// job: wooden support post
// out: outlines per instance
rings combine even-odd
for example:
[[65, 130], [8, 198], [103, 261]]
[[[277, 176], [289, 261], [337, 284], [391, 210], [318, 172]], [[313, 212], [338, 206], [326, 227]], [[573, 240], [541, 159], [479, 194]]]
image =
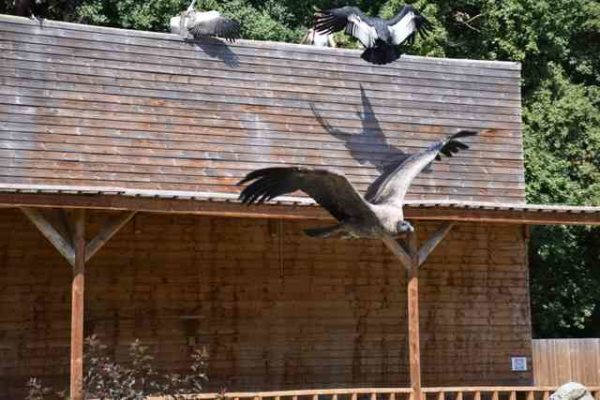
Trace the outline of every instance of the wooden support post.
[[411, 232], [408, 236], [408, 248], [411, 261], [410, 267], [408, 270], [407, 297], [408, 311], [408, 333], [409, 355], [410, 380], [415, 400], [422, 400], [421, 379], [419, 331], [419, 313], [418, 290], [418, 276], [419, 258], [417, 240], [415, 232]]
[[130, 212], [125, 212], [106, 223], [99, 233], [87, 244], [85, 254], [85, 262], [89, 261], [102, 247], [106, 243], [125, 225], [129, 222], [136, 213], [134, 210]]
[[68, 241], [72, 248], [74, 248], [74, 244], [72, 242], [74, 235], [73, 231], [73, 227], [70, 221], [69, 222], [69, 217], [65, 209], [55, 210], [57, 216], [56, 221], [57, 219], [57, 224], [56, 228], [61, 232], [62, 236]]
[[69, 263], [73, 267], [75, 263], [75, 255], [69, 239], [64, 238], [60, 233], [44, 216], [39, 210], [31, 208], [21, 208], [22, 211], [27, 217], [50, 242]]
[[75, 230], [73, 242], [75, 249], [75, 264], [73, 270], [72, 290], [71, 337], [70, 400], [83, 400], [83, 356], [84, 334], [84, 284], [85, 264], [86, 256], [85, 251], [86, 247], [85, 236], [85, 211], [82, 209], [76, 211]]
[[401, 262], [405, 267], [408, 271], [410, 269], [412, 264], [412, 260], [410, 256], [398, 242], [394, 238], [390, 236], [391, 237], [384, 237], [382, 240], [386, 246]]
[[[418, 248], [417, 237], [415, 231], [408, 233], [406, 240], [407, 242], [407, 249], [403, 248], [392, 236], [381, 238], [384, 243], [397, 257], [407, 270], [407, 295], [408, 317], [408, 334], [410, 379], [412, 391], [411, 398], [414, 400], [424, 400], [421, 383], [421, 370], [419, 320], [418, 281], [418, 271], [420, 267], [435, 248], [444, 238], [453, 227], [453, 223], [443, 223], [431, 237], [426, 240], [421, 249]], [[442, 399], [445, 394], [441, 393]]]
[[136, 212], [126, 212], [107, 222], [96, 237], [86, 245], [85, 234], [85, 209], [78, 209], [74, 212], [75, 222], [73, 237], [67, 237], [71, 232], [71, 226], [64, 210], [59, 210], [54, 226], [38, 209], [23, 207], [22, 211], [27, 217], [64, 257], [73, 268], [72, 289], [71, 324], [71, 341], [70, 400], [83, 400], [83, 356], [84, 334], [84, 286], [85, 264], [113, 236], [134, 216]]
[[433, 235], [427, 239], [425, 243], [421, 247], [418, 251], [418, 264], [419, 266], [423, 264], [431, 253], [450, 231], [454, 225], [453, 223], [443, 223]]

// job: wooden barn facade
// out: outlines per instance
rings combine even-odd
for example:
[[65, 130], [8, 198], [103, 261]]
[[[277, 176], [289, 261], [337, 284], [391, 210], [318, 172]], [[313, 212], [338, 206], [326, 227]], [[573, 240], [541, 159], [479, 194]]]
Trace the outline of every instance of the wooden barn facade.
[[[520, 109], [520, 66], [516, 63], [405, 57], [387, 67], [375, 67], [363, 62], [356, 51], [244, 40], [228, 46], [216, 41], [188, 44], [175, 35], [121, 30], [45, 21], [42, 27], [24, 18], [0, 16], [0, 399], [18, 398], [28, 377], [38, 377], [47, 383], [74, 388], [81, 373], [82, 337], [95, 334], [121, 356], [136, 337], [154, 349], [160, 369], [171, 371], [186, 369], [192, 347], [205, 344], [210, 352], [210, 388], [237, 392], [237, 398], [319, 396], [349, 396], [353, 400], [360, 394], [396, 396], [431, 394], [442, 400], [445, 392], [469, 393], [476, 400], [484, 393], [506, 392], [514, 400], [518, 390], [529, 390], [527, 400], [532, 400], [531, 341], [527, 260], [527, 223], [600, 224], [599, 209], [526, 205]], [[333, 168], [344, 173], [362, 191], [391, 163], [461, 128], [486, 131], [469, 141], [471, 150], [434, 165], [412, 185], [406, 213], [416, 230], [401, 260], [378, 241], [317, 240], [303, 236], [302, 229], [329, 222], [330, 217], [304, 196], [286, 197], [267, 205], [244, 207], [238, 203], [236, 181], [255, 168], [280, 165], [306, 165]], [[513, 357], [527, 360], [526, 369], [514, 371]]]

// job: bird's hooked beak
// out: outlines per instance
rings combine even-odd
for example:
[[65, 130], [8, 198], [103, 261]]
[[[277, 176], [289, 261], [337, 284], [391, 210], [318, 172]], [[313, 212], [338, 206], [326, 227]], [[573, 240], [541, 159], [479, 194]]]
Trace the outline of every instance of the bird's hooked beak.
[[407, 221], [403, 221], [399, 223], [397, 229], [399, 234], [411, 233], [415, 231], [414, 227]]

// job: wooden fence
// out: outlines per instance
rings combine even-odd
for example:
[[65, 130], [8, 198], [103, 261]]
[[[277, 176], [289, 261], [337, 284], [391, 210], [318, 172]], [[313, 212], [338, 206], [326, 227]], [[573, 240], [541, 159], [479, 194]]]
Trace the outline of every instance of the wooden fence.
[[576, 381], [588, 386], [600, 386], [600, 339], [538, 339], [533, 341], [533, 361], [534, 383], [538, 385], [544, 385], [557, 386], [569, 381]]

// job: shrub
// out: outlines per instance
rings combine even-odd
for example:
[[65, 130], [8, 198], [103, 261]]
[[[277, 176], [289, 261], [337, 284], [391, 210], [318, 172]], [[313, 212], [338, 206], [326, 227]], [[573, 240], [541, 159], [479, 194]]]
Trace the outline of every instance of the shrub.
[[[154, 357], [150, 352], [148, 347], [144, 345], [137, 339], [129, 345], [129, 361], [125, 364], [120, 363], [110, 356], [109, 348], [94, 335], [86, 339], [84, 358], [85, 372], [83, 383], [86, 398], [101, 399], [142, 400], [149, 396], [161, 396], [170, 397], [176, 400], [182, 399], [184, 394], [198, 393], [202, 391], [207, 380], [208, 353], [205, 348], [194, 349], [191, 355], [191, 364], [189, 372], [182, 374], [162, 374], [156, 371], [153, 365]], [[49, 388], [44, 387], [39, 379], [31, 378], [27, 384], [28, 392], [26, 400], [46, 400], [52, 398], [67, 399], [65, 393], [55, 393]]]

